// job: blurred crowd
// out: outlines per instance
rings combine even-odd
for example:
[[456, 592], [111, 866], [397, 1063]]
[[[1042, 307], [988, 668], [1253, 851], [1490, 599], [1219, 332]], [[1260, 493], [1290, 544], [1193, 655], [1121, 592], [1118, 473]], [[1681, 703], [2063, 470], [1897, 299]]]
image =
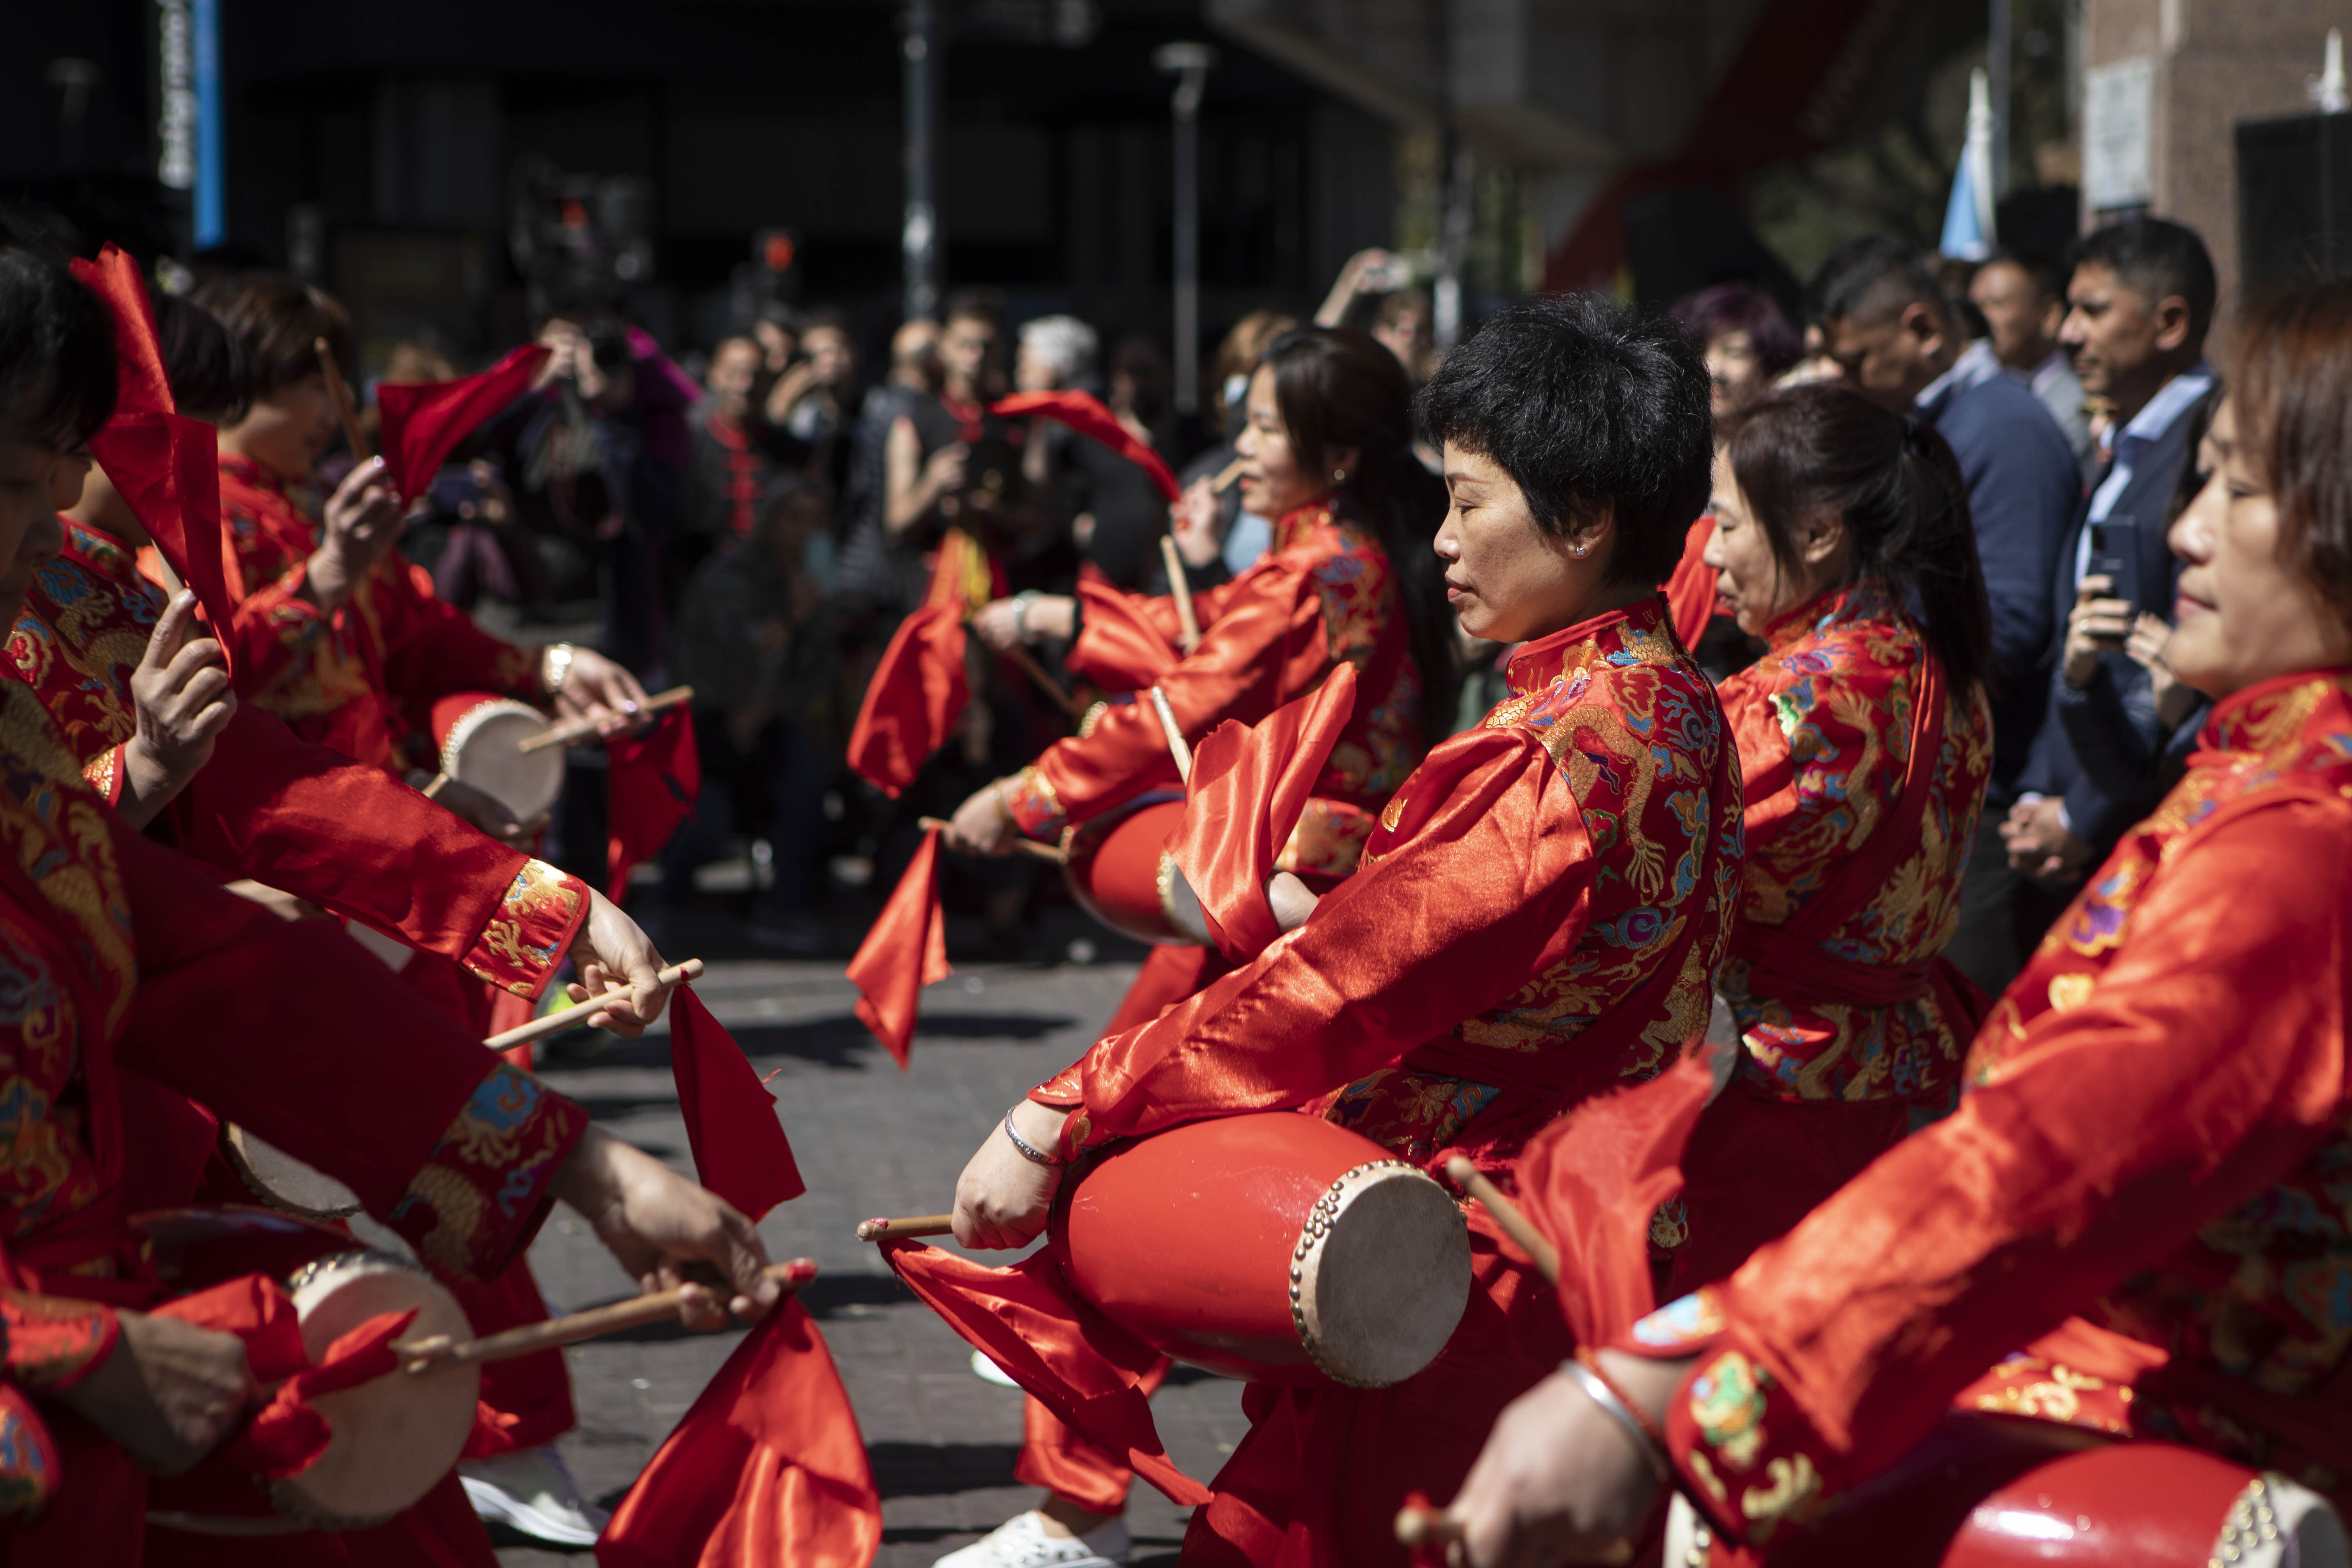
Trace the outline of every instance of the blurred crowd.
[[[1147, 595], [1167, 591], [1160, 537], [1172, 536], [1194, 590], [1244, 573], [1266, 548], [1272, 527], [1218, 481], [1232, 462], [1250, 368], [1295, 318], [1262, 310], [1231, 325], [1202, 370], [1203, 408], [1176, 410], [1168, 355], [1148, 334], [1116, 340], [1066, 313], [1012, 321], [995, 295], [970, 289], [867, 345], [839, 311], [768, 301], [709, 346], [668, 349], [611, 311], [564, 311], [543, 324], [552, 355], [541, 386], [478, 432], [442, 472], [403, 546], [446, 600], [522, 641], [565, 635], [608, 652], [653, 689], [690, 683], [704, 781], [695, 816], [661, 860], [662, 896], [681, 904], [713, 861], [751, 860], [751, 935], [779, 952], [820, 952], [828, 891], [894, 874], [919, 816], [1024, 763], [1049, 736], [1036, 702], [981, 694], [951, 749], [902, 802], [888, 802], [845, 768], [843, 749], [866, 682], [898, 620], [922, 598], [942, 531], [954, 521], [985, 530], [997, 595], [1068, 594], [1082, 576]], [[1998, 761], [1953, 956], [1997, 991], [2073, 885], [2177, 773], [2201, 705], [2162, 665], [2174, 568], [2162, 542], [2169, 513], [2197, 482], [2192, 458], [2218, 390], [2201, 351], [2215, 304], [2211, 266], [2196, 234], [2164, 220], [2136, 219], [2087, 235], [2069, 256], [1953, 262], [1887, 236], [1848, 244], [1795, 300], [1730, 281], [1679, 300], [1671, 311], [1706, 348], [1719, 440], [1772, 388], [1833, 376], [1938, 430], [1961, 459], [1992, 604]], [[1405, 258], [1372, 249], [1351, 258], [1311, 320], [1368, 331], [1422, 384], [1437, 364], [1430, 302]], [[1185, 497], [1171, 510], [1137, 463], [1050, 420], [991, 412], [1009, 394], [1087, 391], [1176, 473]], [[1001, 949], [1017, 953], [1034, 868], [1002, 862], [953, 872], [950, 903], [984, 910]], [[1458, 726], [1484, 714], [1500, 690], [1502, 649], [1465, 640]], [[1718, 678], [1752, 659], [1758, 647], [1721, 615], [1696, 650]], [[462, 368], [424, 344], [401, 344], [380, 380], [442, 380]]]

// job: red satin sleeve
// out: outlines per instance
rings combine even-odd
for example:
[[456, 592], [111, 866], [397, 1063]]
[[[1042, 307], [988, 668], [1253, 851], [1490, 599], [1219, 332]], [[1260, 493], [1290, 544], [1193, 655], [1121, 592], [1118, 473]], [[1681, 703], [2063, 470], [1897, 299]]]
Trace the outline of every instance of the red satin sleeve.
[[[1321, 601], [1307, 566], [1278, 563], [1261, 566], [1218, 595], [1196, 595], [1196, 612], [1213, 612], [1196, 648], [1159, 679], [1181, 731], [1192, 741], [1228, 717], [1254, 723], [1318, 681], [1337, 657], [1328, 646]], [[1152, 705], [1139, 701], [1102, 709], [1087, 734], [1056, 742], [1005, 791], [1013, 817], [1024, 832], [1042, 837], [1108, 811], [1150, 787], [1177, 784], [1173, 763]], [[1144, 602], [1147, 614], [1157, 623], [1165, 600]], [[1165, 634], [1174, 642], [1171, 606]]]
[[508, 1067], [337, 929], [320, 921], [288, 921], [213, 886], [187, 861], [115, 823], [112, 847], [137, 933], [140, 980], [113, 1056], [116, 1062], [193, 1100], [352, 1186], [370, 1212], [394, 1223], [433, 1259], [473, 1273], [494, 1272], [528, 1242], [546, 1207], [548, 1183], [587, 1124], [584, 1112]]
[[1729, 1279], [1646, 1320], [1621, 1344], [1636, 1353], [1698, 1358], [1668, 1410], [1670, 1440], [1695, 1497], [1737, 1536], [1760, 1542], [1904, 1452], [1986, 1368], [2169, 1254], [2288, 1173], [2329, 1136], [2346, 1104], [2347, 889], [2352, 881], [2352, 807], [2336, 799], [2272, 797], [2222, 823], [2146, 892], [2126, 941], [2087, 995], [2042, 1013], [1953, 1116], [1902, 1142]]
[[1399, 795], [1401, 816], [1375, 834], [1358, 873], [1323, 899], [1309, 920], [1248, 963], [1139, 1028], [1100, 1042], [1076, 1068], [1084, 1106], [1064, 1125], [1065, 1148], [1076, 1150], [1208, 1117], [1295, 1106], [1380, 1068], [1500, 1003], [1575, 946], [1596, 868], [1591, 844], [1573, 797], [1540, 742], [1517, 728], [1471, 731], [1439, 746]]
[[509, 643], [480, 629], [469, 616], [434, 594], [429, 574], [394, 553], [372, 578], [366, 610], [378, 619], [386, 688], [397, 701], [411, 703], [460, 691], [492, 691], [530, 700], [539, 700], [540, 649]]

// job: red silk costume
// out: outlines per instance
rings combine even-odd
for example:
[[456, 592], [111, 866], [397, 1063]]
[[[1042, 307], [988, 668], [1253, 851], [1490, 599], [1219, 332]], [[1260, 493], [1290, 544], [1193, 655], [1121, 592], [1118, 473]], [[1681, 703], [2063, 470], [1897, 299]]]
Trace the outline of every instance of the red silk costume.
[[1697, 1360], [1667, 1407], [1666, 1433], [1685, 1489], [1729, 1540], [1764, 1546], [1896, 1458], [1952, 1406], [2194, 1443], [2344, 1497], [2352, 1455], [2343, 1350], [2352, 1334], [2352, 1238], [2344, 1221], [2347, 1134], [2346, 940], [2352, 930], [2352, 674], [2335, 672], [2274, 678], [2219, 703], [2184, 779], [2099, 868], [1993, 1009], [1969, 1056], [1967, 1094], [1954, 1116], [1906, 1140], [1730, 1278], [1659, 1310], [1618, 1342], [1633, 1353]]
[[1990, 768], [1990, 707], [1980, 690], [1950, 691], [1917, 626], [1889, 605], [1884, 587], [1865, 582], [1788, 611], [1764, 631], [1769, 652], [1718, 689], [1738, 750], [1746, 804], [1744, 904], [1718, 985], [1744, 1039], [1738, 1076], [1698, 1130], [1685, 1161], [1687, 1235], [1670, 1208], [1656, 1239], [1675, 1248], [1675, 1279], [1694, 1287], [1729, 1272], [1759, 1244], [1782, 1233], [1919, 1121], [1946, 1113], [1958, 1095], [1959, 1064], [1983, 1010], [1979, 993], [1938, 956], [1957, 927], [1959, 889]]
[[[1325, 897], [1306, 924], [1149, 1025], [1107, 1039], [1031, 1098], [1074, 1111], [1062, 1131], [1066, 1154], [1205, 1117], [1289, 1107], [1343, 1123], [1429, 1169], [1458, 1151], [1505, 1177], [1525, 1139], [1579, 1100], [1656, 1072], [1701, 1033], [1737, 901], [1741, 805], [1736, 761], [1713, 690], [1671, 635], [1663, 602], [1654, 597], [1522, 647], [1509, 666], [1511, 695], [1476, 729], [1438, 744], [1382, 811], [1355, 875]], [[1569, 1347], [1559, 1314], [1541, 1283], [1504, 1251], [1481, 1211], [1470, 1217], [1476, 1287], [1454, 1339], [1429, 1369], [1388, 1390], [1251, 1388], [1245, 1401], [1254, 1423], [1188, 1536], [1186, 1562], [1402, 1563], [1389, 1523], [1409, 1489], [1459, 1484], [1499, 1407], [1547, 1373]]]
[[[400, 938], [519, 996], [539, 997], [590, 907], [584, 884], [484, 836], [383, 773], [295, 739], [272, 719], [240, 710], [206, 765], [170, 804], [163, 817], [176, 847], [232, 877], [250, 877]], [[40, 566], [7, 647], [7, 670], [35, 689], [91, 784], [110, 801], [120, 797], [121, 753], [137, 722], [128, 684], [164, 605], [161, 591], [138, 575], [120, 542], [66, 519], [64, 551]]]
[[140, 1179], [173, 1156], [202, 1155], [211, 1138], [189, 1101], [205, 1103], [352, 1185], [367, 1206], [442, 1268], [494, 1273], [521, 1251], [545, 1214], [547, 1186], [589, 1120], [580, 1109], [492, 1057], [404, 989], [386, 984], [377, 962], [320, 923], [288, 921], [211, 887], [184, 862], [127, 829], [89, 791], [29, 687], [0, 681], [0, 969], [14, 1004], [0, 1017], [0, 1101], [9, 1108], [0, 1219], [0, 1312], [13, 1321], [0, 1363], [0, 1553], [9, 1563], [138, 1562], [144, 1528], [144, 1477], [93, 1428], [36, 1406], [32, 1394], [68, 1387], [95, 1368], [118, 1336], [114, 1308], [148, 1306], [158, 1289], [128, 1219]]
[[[1319, 502], [1295, 510], [1277, 522], [1268, 555], [1240, 578], [1193, 595], [1201, 641], [1186, 655], [1172, 597], [1118, 595], [1118, 612], [1086, 618], [1069, 664], [1110, 690], [1160, 685], [1187, 738], [1195, 742], [1228, 719], [1255, 724], [1292, 700], [1317, 689], [1341, 662], [1356, 667], [1361, 696], [1276, 863], [1276, 868], [1332, 879], [1350, 874], [1379, 809], [1422, 756], [1427, 742], [1427, 710], [1391, 565], [1376, 540]], [[1039, 837], [1113, 809], [1150, 788], [1179, 786], [1168, 746], [1149, 703], [1099, 704], [1086, 716], [1078, 736], [1055, 742], [1006, 790], [1015, 823]], [[1127, 1467], [1077, 1438], [1035, 1400], [1028, 1401], [1020, 1477], [1099, 1512], [1118, 1511], [1127, 1492]], [[1169, 944], [1154, 948], [1108, 1028], [1112, 1034], [1142, 1024], [1232, 967], [1213, 950]], [[1090, 590], [1089, 601], [1116, 591]]]
[[[1252, 724], [1317, 687], [1342, 659], [1357, 666], [1360, 695], [1355, 717], [1333, 752], [1279, 868], [1340, 877], [1351, 871], [1379, 809], [1420, 759], [1427, 742], [1425, 705], [1391, 565], [1373, 537], [1319, 501], [1293, 510], [1276, 523], [1269, 554], [1239, 578], [1193, 595], [1202, 638], [1191, 654], [1181, 654], [1172, 598], [1129, 598], [1129, 604], [1175, 657], [1156, 680], [1135, 679], [1131, 651], [1102, 647], [1092, 626], [1082, 626], [1071, 667], [1127, 689], [1154, 683], [1163, 689], [1185, 738], [1194, 741], [1229, 717]], [[1024, 832], [1042, 838], [1109, 811], [1153, 787], [1175, 787], [1175, 768], [1151, 705], [1138, 701], [1100, 705], [1087, 715], [1079, 735], [1052, 744], [1005, 792], [1013, 816]]]
[[281, 483], [248, 458], [225, 455], [220, 463], [222, 509], [233, 568], [229, 590], [238, 602], [229, 637], [239, 697], [285, 720], [298, 736], [398, 773], [415, 766], [436, 772], [430, 738], [418, 721], [434, 697], [478, 689], [538, 701], [541, 649], [512, 646], [478, 628], [469, 617], [433, 595], [429, 576], [392, 550], [334, 612], [322, 612], [300, 595], [319, 530]]
[[[485, 986], [534, 1002], [546, 989], [591, 908], [586, 886], [549, 865], [495, 842], [383, 772], [299, 740], [268, 715], [241, 705], [209, 760], [158, 818], [174, 847], [231, 878], [249, 877], [405, 941], [422, 951], [402, 971], [404, 980], [469, 1025], [483, 1024]], [[121, 542], [67, 519], [63, 552], [39, 567], [8, 647], [8, 668], [33, 687], [91, 783], [110, 801], [119, 798], [122, 753], [137, 722], [128, 683], [164, 605], [160, 591], [136, 574]], [[553, 1440], [576, 1421], [560, 1352], [544, 1352], [495, 1364], [486, 1372], [486, 1402], [518, 1420], [509, 1436], [522, 1447]], [[540, 1320], [548, 1312], [526, 1266], [491, 1280], [451, 1282], [478, 1331], [490, 1332]], [[159, 1206], [189, 1202], [189, 1194], [163, 1190], [151, 1200]]]

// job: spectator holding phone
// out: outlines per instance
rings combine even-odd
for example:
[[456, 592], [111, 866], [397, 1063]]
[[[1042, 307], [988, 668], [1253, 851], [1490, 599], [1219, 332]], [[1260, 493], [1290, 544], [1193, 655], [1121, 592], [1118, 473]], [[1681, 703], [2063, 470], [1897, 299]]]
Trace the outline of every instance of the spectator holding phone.
[[2052, 604], [2063, 625], [2050, 700], [2053, 721], [2044, 725], [2002, 832], [2011, 867], [2047, 883], [2075, 881], [2159, 795], [2155, 753], [2161, 748], [2153, 670], [2126, 651], [2140, 615], [2168, 618], [2178, 566], [2165, 546], [2166, 531], [2216, 395], [2216, 379], [2202, 353], [2217, 291], [2210, 258], [2195, 231], [2166, 220], [2142, 217], [2110, 224], [2084, 237], [2076, 247], [2060, 341], [2073, 358], [2085, 395], [2113, 405], [2104, 469], [2061, 550]]

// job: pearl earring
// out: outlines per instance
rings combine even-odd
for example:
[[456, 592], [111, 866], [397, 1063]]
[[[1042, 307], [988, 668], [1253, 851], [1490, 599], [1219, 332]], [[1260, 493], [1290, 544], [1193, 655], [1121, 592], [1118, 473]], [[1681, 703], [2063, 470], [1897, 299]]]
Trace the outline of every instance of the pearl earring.
[[1576, 557], [1581, 558], [1586, 556], [1589, 552], [1589, 546], [1578, 546], [1573, 548], [1572, 552]]

